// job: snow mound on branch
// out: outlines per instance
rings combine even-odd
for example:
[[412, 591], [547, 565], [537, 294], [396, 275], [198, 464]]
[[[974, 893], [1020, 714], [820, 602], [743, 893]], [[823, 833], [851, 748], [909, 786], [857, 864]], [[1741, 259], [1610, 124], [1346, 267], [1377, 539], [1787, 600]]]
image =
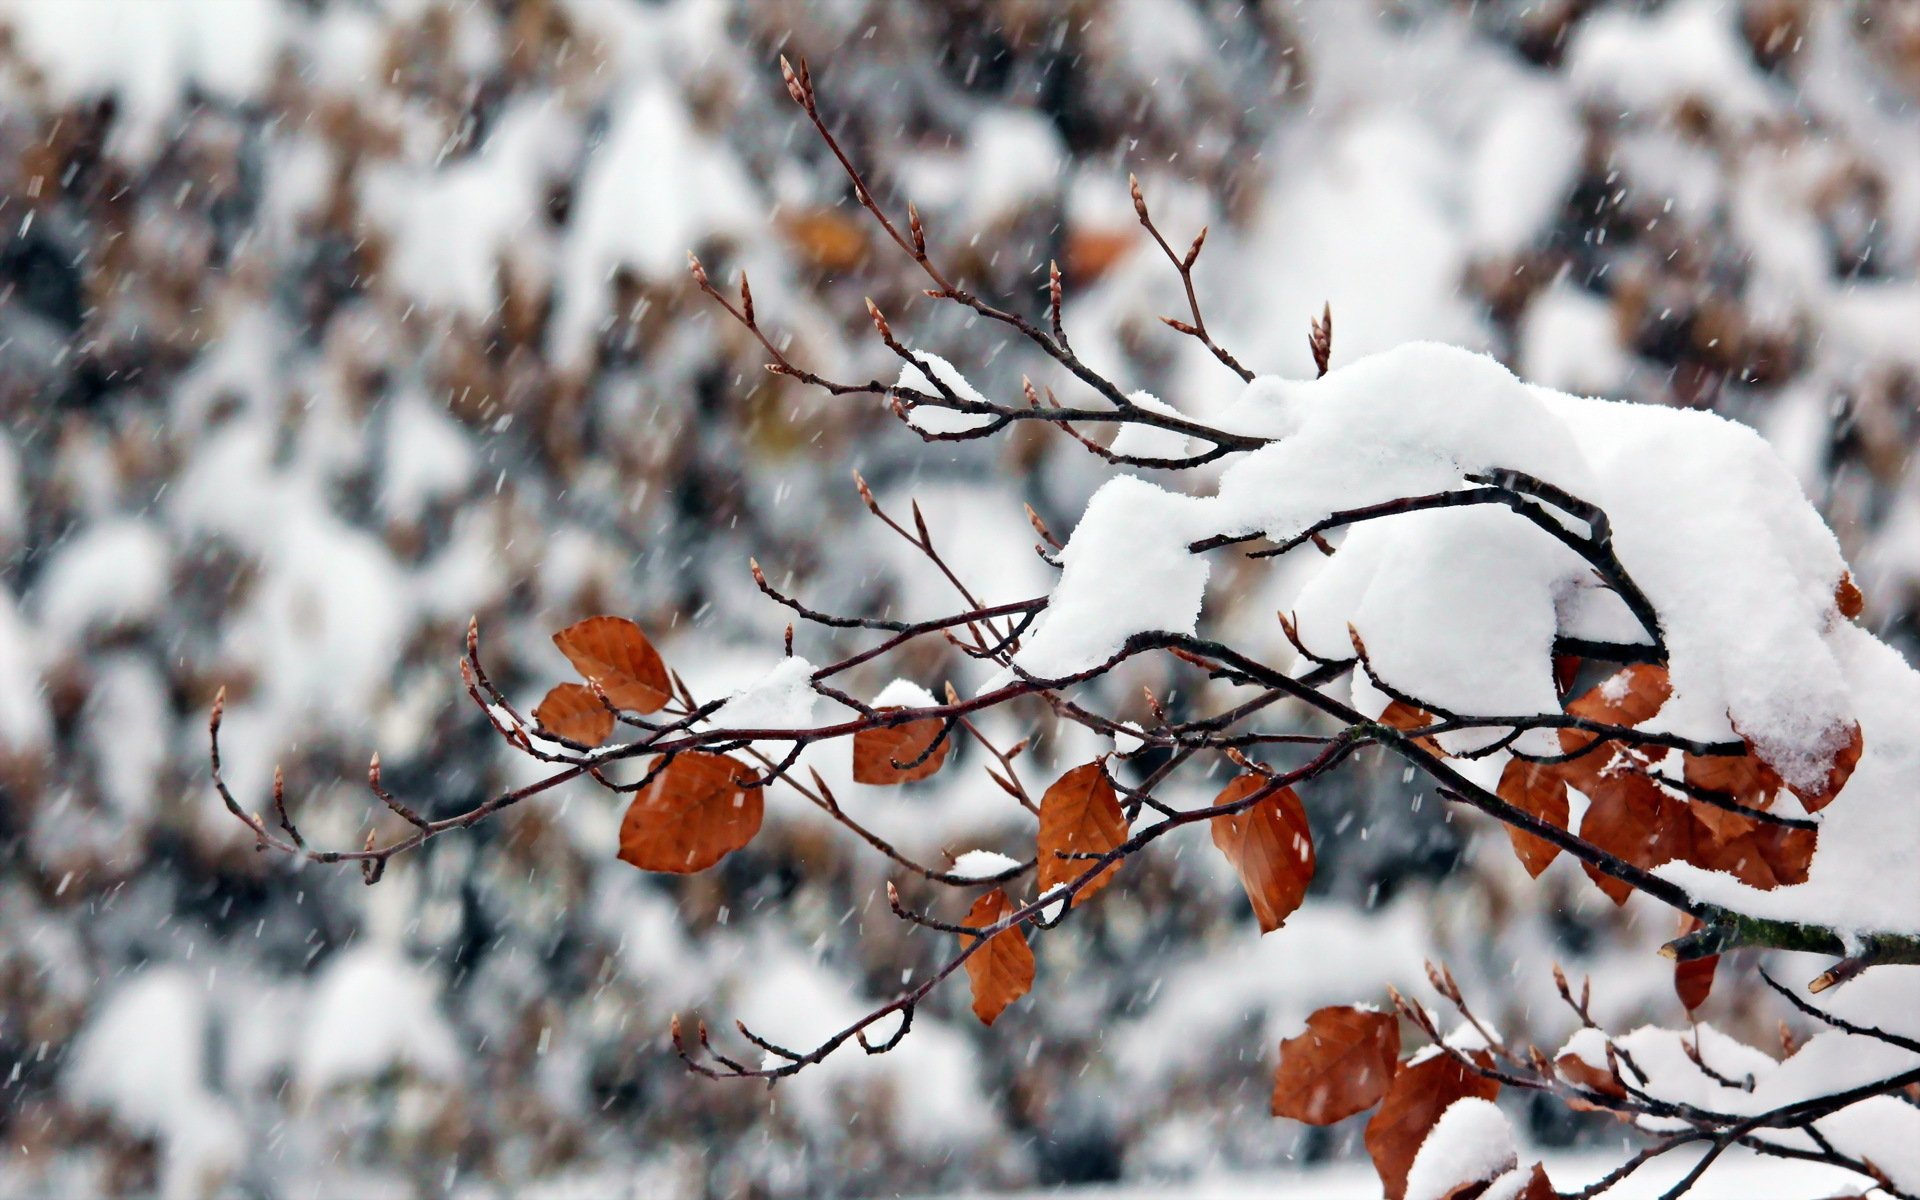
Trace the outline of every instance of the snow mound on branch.
[[[896, 384], [897, 388], [945, 398], [947, 393], [961, 401], [984, 405], [990, 403], [949, 361], [937, 355], [921, 351], [915, 355], [931, 369], [932, 378], [915, 363], [904, 365]], [[946, 408], [923, 405], [910, 410], [906, 420], [909, 426], [922, 433], [940, 435], [967, 433], [990, 425], [998, 418], [986, 413], [963, 412]]]
[[812, 687], [813, 664], [801, 657], [786, 657], [756, 681], [734, 693], [709, 718], [715, 728], [792, 730], [812, 727], [819, 694]]
[[1445, 1200], [1459, 1185], [1492, 1179], [1515, 1166], [1517, 1154], [1512, 1127], [1496, 1105], [1484, 1099], [1464, 1098], [1447, 1107], [1422, 1141], [1407, 1177], [1404, 1194], [1407, 1200]]
[[[1920, 702], [1920, 678], [1891, 651], [1838, 615], [1834, 591], [1847, 569], [1836, 542], [1788, 468], [1756, 432], [1709, 413], [1576, 397], [1523, 383], [1490, 357], [1423, 342], [1369, 357], [1314, 381], [1256, 378], [1220, 421], [1227, 428], [1273, 440], [1231, 462], [1212, 496], [1181, 495], [1131, 477], [1115, 478], [1094, 495], [1060, 558], [1063, 569], [1046, 614], [1015, 661], [1027, 673], [1054, 679], [1097, 668], [1141, 632], [1195, 633], [1209, 570], [1190, 544], [1218, 536], [1291, 540], [1331, 515], [1412, 497], [1473, 490], [1496, 471], [1522, 472], [1606, 513], [1613, 552], [1652, 606], [1667, 645], [1673, 695], [1648, 728], [1709, 742], [1745, 738], [1792, 785], [1816, 790], [1859, 722], [1866, 753], [1841, 799], [1831, 807], [1810, 883], [1761, 896], [1725, 877], [1677, 865], [1664, 868], [1703, 895], [1752, 911], [1833, 920], [1853, 929], [1920, 927], [1913, 904], [1840, 886], [1844, 875], [1867, 866], [1893, 877], [1895, 854], [1920, 843], [1920, 819], [1903, 819], [1894, 788], [1920, 766], [1920, 745], [1900, 723]], [[1556, 637], [1646, 644], [1649, 632], [1579, 553], [1502, 503], [1419, 511], [1352, 527], [1336, 555], [1319, 563], [1299, 596], [1299, 630], [1305, 648], [1324, 658], [1353, 658], [1355, 633], [1385, 686], [1463, 716], [1496, 717], [1558, 711], [1550, 664]], [[1586, 517], [1543, 500], [1536, 507], [1576, 538], [1588, 537]], [[1386, 696], [1356, 672], [1356, 705], [1377, 714]], [[1551, 751], [1550, 742], [1527, 740], [1519, 748]]]

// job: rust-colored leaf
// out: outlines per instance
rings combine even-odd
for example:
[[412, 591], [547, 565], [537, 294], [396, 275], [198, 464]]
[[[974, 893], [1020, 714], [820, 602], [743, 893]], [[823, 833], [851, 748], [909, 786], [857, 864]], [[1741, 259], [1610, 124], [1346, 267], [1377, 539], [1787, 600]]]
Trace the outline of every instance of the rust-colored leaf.
[[1700, 849], [1697, 865], [1730, 873], [1749, 885], [1762, 890], [1804, 883], [1817, 842], [1817, 831], [1755, 821], [1694, 802], [1695, 817], [1711, 832], [1711, 841]]
[[[964, 961], [973, 996], [972, 1009], [983, 1024], [990, 1026], [1006, 1008], [1030, 991], [1035, 975], [1035, 959], [1022, 928], [1015, 926], [989, 937], [984, 946]], [[1017, 910], [1003, 890], [996, 888], [979, 897], [969, 911], [966, 924], [975, 929], [993, 926]], [[980, 939], [963, 933], [960, 938], [963, 951]]]
[[[1597, 1066], [1574, 1054], [1569, 1053], [1558, 1056], [1554, 1063], [1557, 1074], [1568, 1082], [1602, 1096], [1616, 1099], [1625, 1098], [1626, 1092], [1622, 1084], [1605, 1066]], [[1589, 1111], [1602, 1111], [1599, 1107], [1577, 1099], [1570, 1101], [1574, 1107]]]
[[[1434, 716], [1426, 710], [1396, 699], [1391, 702], [1379, 717], [1379, 722], [1400, 731], [1414, 731], [1436, 723]], [[1416, 744], [1438, 757], [1444, 758], [1448, 756], [1431, 735], [1415, 738]]]
[[1554, 1189], [1541, 1163], [1536, 1162], [1533, 1166], [1525, 1187], [1514, 1200], [1558, 1200], [1558, 1194]]
[[864, 225], [833, 209], [815, 208], [787, 214], [778, 221], [788, 239], [803, 259], [820, 270], [831, 272], [846, 271], [860, 264], [868, 254], [868, 244]]
[[[1675, 963], [1674, 971], [1674, 985], [1677, 996], [1690, 1014], [1704, 1003], [1710, 995], [1719, 959], [1717, 954]], [[1703, 922], [1690, 915], [1682, 915], [1678, 930], [1680, 937], [1704, 928]]]
[[[1502, 799], [1541, 820], [1562, 829], [1568, 828], [1570, 813], [1566, 784], [1560, 773], [1553, 767], [1514, 758], [1505, 766], [1498, 787], [1498, 793]], [[1517, 857], [1531, 876], [1537, 878], [1559, 853], [1559, 846], [1510, 825], [1507, 831]]]
[[[859, 730], [853, 737], [853, 778], [857, 783], [879, 785], [917, 781], [931, 776], [943, 766], [952, 744], [951, 737], [941, 739], [944, 723], [937, 718], [926, 718], [894, 726]], [[896, 706], [878, 709], [882, 713], [900, 711]]]
[[[1588, 792], [1590, 803], [1580, 822], [1579, 836], [1596, 847], [1628, 863], [1646, 869], [1677, 859], [1699, 861], [1698, 847], [1705, 833], [1685, 802], [1672, 797], [1647, 776], [1630, 772], [1611, 772], [1597, 777]], [[1589, 876], [1616, 904], [1624, 904], [1632, 890], [1630, 885], [1585, 863], [1581, 864]]]
[[[1038, 887], [1042, 895], [1076, 879], [1091, 867], [1091, 860], [1061, 856], [1077, 854], [1103, 854], [1123, 844], [1128, 836], [1127, 823], [1112, 784], [1098, 761], [1070, 769], [1045, 791], [1040, 805], [1037, 856]], [[1117, 861], [1108, 865], [1075, 895], [1074, 904], [1083, 903], [1108, 883], [1119, 865]]]
[[1571, 690], [1583, 661], [1576, 655], [1555, 655], [1552, 664], [1557, 694], [1563, 697]]
[[1781, 786], [1779, 775], [1751, 751], [1740, 755], [1699, 755], [1687, 754], [1683, 756], [1683, 778], [1690, 787], [1722, 793], [1748, 808], [1765, 809]]
[[672, 696], [671, 684], [662, 659], [640, 628], [630, 620], [609, 615], [588, 618], [553, 634], [553, 641], [583, 678], [597, 686], [619, 709], [647, 714], [660, 709]]
[[1379, 1108], [1366, 1126], [1364, 1141], [1384, 1188], [1386, 1200], [1404, 1200], [1407, 1175], [1423, 1140], [1445, 1109], [1458, 1100], [1469, 1097], [1495, 1100], [1500, 1085], [1466, 1068], [1447, 1053], [1435, 1053], [1420, 1061], [1400, 1067]]
[[574, 683], [562, 683], [553, 687], [533, 711], [534, 719], [542, 729], [576, 743], [598, 747], [612, 734], [615, 716], [587, 686]]
[[1864, 596], [1849, 571], [1843, 573], [1835, 588], [1834, 600], [1838, 611], [1849, 620], [1858, 618], [1864, 610]]
[[1856, 767], [1863, 750], [1862, 730], [1857, 721], [1849, 727], [1847, 740], [1832, 753], [1827, 774], [1821, 784], [1812, 788], [1791, 788], [1809, 812], [1817, 812], [1831, 802], [1840, 792]]
[[747, 766], [723, 755], [691, 751], [674, 756], [634, 798], [621, 824], [619, 858], [641, 869], [678, 874], [695, 873], [711, 866], [727, 854], [748, 844], [759, 830], [763, 817], [762, 788], [746, 786], [754, 774]]
[[[1666, 667], [1653, 664], [1636, 664], [1623, 668], [1567, 705], [1566, 711], [1570, 715], [1613, 726], [1634, 727], [1655, 715], [1671, 693], [1671, 685]], [[1575, 754], [1590, 747], [1593, 751], [1567, 764], [1568, 781], [1586, 792], [1584, 781], [1604, 770], [1611, 756], [1604, 745], [1596, 747], [1599, 735], [1584, 730], [1561, 729], [1558, 736], [1565, 754]]]
[[[1281, 788], [1240, 812], [1212, 817], [1210, 823], [1213, 842], [1232, 864], [1248, 896], [1263, 934], [1275, 930], [1302, 904], [1315, 869], [1315, 854], [1309, 825], [1301, 801], [1292, 788]], [[1246, 774], [1234, 780], [1215, 799], [1216, 806], [1243, 801], [1269, 784], [1260, 774]]]
[[1395, 1015], [1343, 1006], [1321, 1008], [1308, 1018], [1306, 1032], [1281, 1042], [1272, 1098], [1272, 1114], [1316, 1125], [1332, 1124], [1378, 1104], [1395, 1076], [1400, 1049], [1399, 1023]]

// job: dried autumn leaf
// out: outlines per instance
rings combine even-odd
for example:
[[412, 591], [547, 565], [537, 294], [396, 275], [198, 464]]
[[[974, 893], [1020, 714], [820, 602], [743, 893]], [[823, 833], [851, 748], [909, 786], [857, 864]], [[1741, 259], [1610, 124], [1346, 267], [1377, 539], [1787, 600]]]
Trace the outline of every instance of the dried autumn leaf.
[[1751, 751], [1740, 755], [1699, 755], [1687, 754], [1683, 756], [1683, 778], [1690, 787], [1724, 794], [1743, 806], [1764, 810], [1782, 785], [1778, 774]]
[[[1015, 926], [987, 938], [984, 946], [964, 961], [973, 996], [972, 1010], [982, 1023], [990, 1026], [1007, 1007], [1030, 991], [1035, 975], [1035, 959], [1022, 928]], [[996, 888], [980, 896], [969, 911], [966, 923], [971, 928], [983, 928], [999, 923], [1016, 910], [1003, 890]], [[959, 938], [964, 951], [980, 939], [963, 933]]]
[[748, 844], [759, 830], [763, 817], [762, 789], [746, 785], [754, 776], [749, 767], [723, 755], [691, 751], [673, 757], [635, 797], [621, 823], [619, 858], [641, 869], [676, 874], [695, 873], [711, 866], [727, 854]]
[[1794, 793], [1809, 812], [1817, 812], [1831, 802], [1841, 791], [1857, 765], [1863, 750], [1862, 730], [1857, 721], [1848, 729], [1848, 739], [1832, 753], [1827, 774], [1821, 784], [1813, 788], [1792, 787]]
[[[1566, 784], [1560, 773], [1552, 767], [1514, 758], [1505, 766], [1498, 787], [1498, 793], [1503, 800], [1541, 820], [1562, 829], [1568, 828], [1570, 813]], [[1507, 831], [1517, 857], [1531, 876], [1537, 878], [1559, 853], [1559, 846], [1510, 825]]]
[[1541, 1163], [1536, 1162], [1531, 1169], [1526, 1185], [1513, 1200], [1558, 1200], [1559, 1195], [1554, 1189]]
[[1395, 1075], [1400, 1049], [1399, 1023], [1395, 1015], [1343, 1006], [1321, 1008], [1308, 1018], [1306, 1032], [1281, 1042], [1272, 1098], [1272, 1114], [1316, 1125], [1333, 1124], [1379, 1103]]
[[[1686, 1010], [1691, 1013], [1702, 1005], [1710, 995], [1720, 955], [1716, 954], [1675, 963], [1674, 971], [1674, 985], [1676, 993]], [[1688, 915], [1681, 919], [1679, 930], [1681, 937], [1705, 927], [1699, 919]]]
[[1859, 618], [1864, 609], [1864, 596], [1849, 572], [1844, 572], [1836, 586], [1834, 597], [1837, 610], [1848, 620]]
[[647, 714], [660, 709], [671, 697], [671, 684], [663, 660], [638, 626], [628, 619], [610, 616], [590, 617], [552, 635], [554, 642], [582, 677], [598, 687], [618, 709]]
[[[1727, 872], [1761, 891], [1805, 882], [1817, 842], [1817, 831], [1755, 821], [1695, 803], [1693, 811], [1703, 826], [1712, 831], [1713, 841], [1702, 850], [1696, 865]], [[1737, 822], [1745, 822], [1746, 828], [1730, 833], [1721, 833], [1721, 829], [1734, 829]], [[1717, 813], [1716, 820], [1708, 821], [1707, 813]]]
[[[1659, 711], [1672, 691], [1667, 668], [1654, 664], [1633, 664], [1612, 675], [1568, 705], [1566, 710], [1569, 715], [1613, 726], [1634, 727], [1649, 719]], [[1591, 776], [1605, 769], [1609, 756], [1604, 746], [1596, 747], [1599, 735], [1585, 730], [1561, 729], [1558, 736], [1564, 753], [1573, 755], [1592, 747], [1593, 752], [1566, 764], [1570, 783], [1581, 787], [1580, 777]]]
[[[1091, 861], [1062, 855], [1107, 853], [1124, 843], [1128, 836], [1127, 823], [1112, 784], [1098, 761], [1069, 770], [1047, 789], [1041, 800], [1037, 843], [1038, 885], [1042, 895], [1061, 885], [1073, 881], [1089, 869]], [[1117, 861], [1103, 868], [1074, 898], [1073, 904], [1083, 903], [1108, 883], [1119, 865]]]
[[[1300, 799], [1292, 788], [1281, 788], [1238, 813], [1218, 815], [1209, 820], [1213, 842], [1232, 864], [1246, 891], [1263, 934], [1275, 930], [1302, 904], [1315, 869], [1315, 855], [1310, 828]], [[1269, 785], [1267, 779], [1254, 773], [1235, 778], [1217, 797], [1214, 804], [1222, 806], [1242, 801]]]
[[867, 257], [868, 247], [865, 226], [832, 209], [818, 208], [787, 214], [779, 222], [789, 241], [804, 259], [820, 270], [832, 272], [845, 271], [858, 265]]
[[[1434, 716], [1426, 710], [1399, 700], [1393, 700], [1382, 713], [1379, 718], [1380, 723], [1404, 732], [1420, 729], [1436, 723]], [[1447, 757], [1446, 753], [1432, 736], [1415, 738], [1416, 744], [1439, 757]]]
[[1500, 1084], [1468, 1069], [1448, 1054], [1435, 1052], [1425, 1059], [1402, 1066], [1392, 1081], [1378, 1110], [1367, 1124], [1364, 1141], [1384, 1188], [1386, 1200], [1404, 1200], [1407, 1175], [1422, 1142], [1443, 1111], [1462, 1098], [1496, 1099]]
[[[1699, 861], [1700, 845], [1708, 836], [1685, 802], [1674, 798], [1647, 776], [1631, 772], [1611, 772], [1598, 776], [1587, 791], [1590, 801], [1580, 823], [1579, 835], [1594, 846], [1629, 864], [1647, 869], [1671, 860]], [[1585, 873], [1617, 904], [1624, 904], [1632, 890], [1630, 885], [1583, 862]]]
[[[1570, 1083], [1602, 1096], [1617, 1099], [1625, 1097], [1626, 1093], [1622, 1084], [1605, 1066], [1596, 1066], [1576, 1054], [1564, 1053], [1555, 1060], [1555, 1070], [1560, 1077]], [[1597, 1106], [1574, 1100], [1573, 1105], [1591, 1111], [1601, 1111]]]
[[[876, 785], [894, 784], [925, 779], [938, 771], [944, 763], [951, 747], [951, 738], [941, 739], [945, 724], [937, 718], [925, 718], [890, 727], [864, 729], [855, 733], [853, 740], [853, 778], [858, 783]], [[876, 710], [883, 713], [901, 711], [896, 705]]]
[[573, 742], [592, 747], [600, 745], [612, 734], [615, 716], [590, 688], [577, 683], [561, 683], [550, 690], [533, 712], [534, 719], [542, 729]]

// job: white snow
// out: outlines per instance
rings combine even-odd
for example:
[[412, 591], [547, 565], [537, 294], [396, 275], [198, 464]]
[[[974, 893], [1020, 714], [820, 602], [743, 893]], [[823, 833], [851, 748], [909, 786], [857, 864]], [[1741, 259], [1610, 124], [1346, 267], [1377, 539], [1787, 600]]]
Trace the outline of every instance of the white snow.
[[982, 849], [975, 849], [964, 852], [955, 858], [948, 870], [948, 874], [973, 879], [986, 879], [1021, 866], [1019, 860], [998, 852]]
[[815, 724], [815, 711], [821, 695], [813, 689], [811, 677], [816, 667], [805, 659], [796, 656], [782, 659], [759, 679], [732, 694], [709, 718], [710, 724], [717, 728], [791, 730], [810, 728]]
[[[1127, 424], [1120, 427], [1109, 448], [1116, 455], [1149, 459], [1179, 459], [1190, 455], [1192, 442], [1188, 435], [1147, 425]], [[1178, 417], [1184, 415], [1171, 405], [1146, 392], [1136, 392], [1127, 397], [1138, 408], [1161, 415]]]
[[[942, 398], [936, 380], [962, 401], [984, 404], [989, 402], [951, 363], [937, 355], [917, 350], [914, 355], [932, 369], [933, 380], [915, 363], [904, 364], [895, 386]], [[964, 412], [924, 404], [909, 411], [907, 423], [915, 429], [932, 434], [948, 434], [968, 432], [992, 424], [995, 419], [991, 414]]]
[[403, 1066], [426, 1076], [454, 1077], [462, 1053], [438, 1005], [438, 986], [428, 975], [390, 949], [369, 944], [341, 951], [323, 970], [315, 983], [295, 1061], [295, 1080], [312, 1095], [341, 1085], [369, 1080], [394, 1067]]
[[1405, 1186], [1405, 1200], [1443, 1200], [1461, 1184], [1493, 1179], [1517, 1165], [1517, 1153], [1512, 1126], [1494, 1103], [1483, 1099], [1465, 1097], [1448, 1106], [1426, 1135], [1410, 1168]]

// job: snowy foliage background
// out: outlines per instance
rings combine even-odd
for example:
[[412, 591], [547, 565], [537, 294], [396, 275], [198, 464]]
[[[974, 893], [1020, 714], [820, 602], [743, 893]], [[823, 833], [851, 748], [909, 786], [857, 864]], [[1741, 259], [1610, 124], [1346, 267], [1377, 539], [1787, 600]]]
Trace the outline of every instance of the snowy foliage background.
[[[886, 203], [915, 199], [944, 253], [987, 293], [1037, 307], [1049, 256], [1062, 261], [1075, 348], [1106, 372], [1194, 412], [1225, 403], [1239, 383], [1155, 318], [1183, 310], [1177, 282], [1135, 226], [1125, 176], [1137, 172], [1164, 228], [1213, 230], [1198, 272], [1215, 335], [1257, 371], [1310, 375], [1306, 322], [1331, 301], [1336, 363], [1420, 337], [1491, 351], [1529, 379], [1572, 391], [1715, 409], [1763, 432], [1840, 534], [1877, 630], [1910, 652], [1920, 599], [1920, 475], [1908, 470], [1920, 395], [1920, 8], [1893, 0], [1669, 0], [1665, 3], [1223, 0], [450, 0], [4, 0], [0, 58], [0, 1193], [53, 1196], [784, 1196], [950, 1192], [1285, 1173], [1358, 1153], [1352, 1129], [1309, 1130], [1265, 1116], [1271, 1048], [1313, 1009], [1416, 980], [1422, 956], [1444, 956], [1509, 1033], [1548, 1021], [1549, 961], [1592, 973], [1608, 1020], [1682, 1019], [1653, 941], [1672, 932], [1664, 910], [1609, 906], [1564, 862], [1530, 885], [1496, 832], [1454, 824], [1378, 763], [1306, 794], [1322, 849], [1316, 894], [1283, 930], [1261, 940], [1217, 855], [1157, 853], [1042, 949], [1043, 987], [987, 1032], [949, 995], [893, 1056], [835, 1062], [769, 1092], [688, 1077], [664, 1039], [668, 1013], [695, 1010], [798, 1038], [836, 1026], [946, 948], [885, 916], [882, 867], [810, 810], [774, 803], [761, 839], [702, 877], [647, 878], [614, 860], [615, 802], [587, 787], [429, 846], [367, 889], [351, 871], [287, 871], [216, 805], [204, 770], [206, 708], [227, 684], [230, 778], [257, 798], [279, 761], [310, 837], [357, 843], [370, 816], [365, 759], [431, 816], [524, 776], [460, 693], [453, 659], [476, 612], [496, 679], [530, 702], [565, 671], [546, 635], [595, 611], [636, 617], [703, 696], [749, 681], [776, 655], [784, 618], [746, 579], [750, 553], [809, 595], [927, 614], [945, 598], [860, 512], [850, 469], [891, 501], [913, 495], [988, 603], [1046, 589], [1020, 503], [1067, 531], [1107, 470], [1069, 441], [1042, 430], [960, 450], [924, 447], [876, 405], [820, 398], [761, 371], [755, 346], [700, 299], [683, 268], [691, 246], [719, 279], [749, 269], [763, 321], [830, 375], [887, 373], [860, 297], [996, 395], [1054, 376], [1026, 350], [915, 300], [919, 283], [877, 243], [780, 86], [774, 54], [801, 51]], [[923, 853], [1016, 849], [1021, 833], [967, 769], [857, 797], [863, 815]], [[1289, 579], [1254, 571], [1214, 587], [1211, 620], [1264, 645]], [[1518, 1115], [1528, 1140], [1573, 1158], [1620, 1143], [1609, 1123], [1544, 1105]], [[1760, 1040], [1780, 1013], [1723, 969], [1711, 1019]], [[1093, 750], [1065, 729], [1042, 746], [1064, 762]], [[912, 663], [930, 685], [962, 664]]]

